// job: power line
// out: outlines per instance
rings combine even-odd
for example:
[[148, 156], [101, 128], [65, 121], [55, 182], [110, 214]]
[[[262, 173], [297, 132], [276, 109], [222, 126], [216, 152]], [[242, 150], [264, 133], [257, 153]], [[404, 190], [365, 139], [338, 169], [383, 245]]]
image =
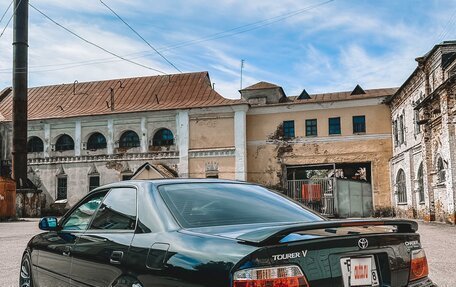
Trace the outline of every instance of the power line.
[[29, 2], [30, 7], [31, 7], [50, 21], [81, 40], [105, 52], [115, 57], [128, 62], [144, 68], [158, 72], [164, 74], [168, 74], [162, 71], [142, 64], [131, 60], [108, 50], [95, 43], [88, 40], [69, 29], [54, 20], [46, 14], [40, 10], [30, 3]]
[[[179, 43], [165, 48], [161, 51], [166, 51], [199, 43], [207, 41], [214, 40], [222, 38], [229, 37], [262, 28], [269, 25], [276, 23], [309, 11], [316, 8], [330, 3], [336, 0], [327, 0], [327, 1], [316, 4], [283, 14], [262, 20], [254, 22], [223, 31], [203, 37], [202, 38]], [[249, 29], [243, 29], [247, 27]]]
[[179, 72], [182, 73], [182, 71], [178, 68], [168, 59], [154, 47], [143, 37], [130, 25], [117, 13], [109, 6], [104, 2], [101, 0], [99, 1], [109, 10], [120, 20], [132, 31], [143, 41], [154, 51], [161, 57], [169, 64]]
[[5, 16], [12, 5], [14, 1], [15, 0], [11, 1], [9, 5], [8, 6], [0, 19], [0, 23], [2, 22]]
[[[173, 45], [163, 47], [163, 48], [157, 50], [161, 52], [176, 49], [183, 47], [188, 46], [207, 41], [233, 36], [244, 33], [270, 25], [290, 18], [324, 5], [334, 2], [336, 0], [330, 0], [302, 8], [269, 18], [250, 23], [212, 34], [207, 35], [198, 39], [177, 43]], [[105, 58], [103, 59], [96, 59], [77, 62], [71, 62], [58, 64], [40, 65], [33, 67], [32, 65], [30, 68], [52, 67], [61, 66], [69, 66], [55, 69], [50, 69], [38, 71], [30, 71], [31, 73], [36, 72], [45, 72], [57, 70], [62, 70], [80, 66], [107, 63], [118, 61], [111, 58]], [[129, 59], [136, 59], [145, 57], [151, 54], [149, 51], [142, 51], [123, 55], [123, 57], [134, 56]], [[11, 69], [0, 69], [0, 73], [5, 73], [1, 71], [11, 71]], [[247, 28], [249, 29], [242, 29]]]
[[[6, 25], [5, 26], [0, 35], [0, 39], [1, 38], [9, 25], [15, 14], [22, 1], [23, 0], [20, 0], [14, 10]], [[5, 12], [4, 15], [6, 14], [9, 8], [12, 4], [13, 3], [11, 3], [8, 8]], [[3, 20], [3, 15], [2, 18]]]

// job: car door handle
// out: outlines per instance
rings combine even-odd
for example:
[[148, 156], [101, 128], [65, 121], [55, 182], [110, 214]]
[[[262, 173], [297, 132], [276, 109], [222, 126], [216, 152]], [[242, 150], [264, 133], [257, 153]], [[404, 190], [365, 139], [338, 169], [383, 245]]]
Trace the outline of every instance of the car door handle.
[[121, 261], [123, 257], [123, 252], [121, 251], [114, 251], [111, 253], [110, 262], [112, 264], [121, 264]]
[[71, 247], [70, 246], [66, 246], [62, 252], [62, 255], [65, 256], [70, 256], [71, 251]]

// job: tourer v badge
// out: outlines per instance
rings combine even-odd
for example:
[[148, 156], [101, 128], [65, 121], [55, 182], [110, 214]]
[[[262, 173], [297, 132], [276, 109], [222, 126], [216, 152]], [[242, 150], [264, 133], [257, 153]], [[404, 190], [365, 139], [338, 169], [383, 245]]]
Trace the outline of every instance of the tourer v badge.
[[304, 251], [284, 254], [272, 255], [273, 260], [277, 261], [280, 260], [294, 259], [297, 258], [306, 257], [307, 253], [307, 250]]

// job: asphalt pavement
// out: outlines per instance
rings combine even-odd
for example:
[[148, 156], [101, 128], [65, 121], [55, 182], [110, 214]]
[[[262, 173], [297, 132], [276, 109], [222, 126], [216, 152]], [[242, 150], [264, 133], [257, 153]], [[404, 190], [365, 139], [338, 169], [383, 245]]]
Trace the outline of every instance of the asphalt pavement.
[[[444, 224], [432, 223], [423, 223], [419, 222], [419, 229], [422, 244], [425, 249], [430, 267], [430, 276], [439, 287], [456, 287], [456, 227]], [[18, 286], [18, 280], [21, 258], [23, 251], [31, 237], [41, 231], [37, 228], [38, 220], [31, 220], [29, 219], [25, 221], [13, 222], [4, 222], [0, 223], [0, 287], [12, 287]]]

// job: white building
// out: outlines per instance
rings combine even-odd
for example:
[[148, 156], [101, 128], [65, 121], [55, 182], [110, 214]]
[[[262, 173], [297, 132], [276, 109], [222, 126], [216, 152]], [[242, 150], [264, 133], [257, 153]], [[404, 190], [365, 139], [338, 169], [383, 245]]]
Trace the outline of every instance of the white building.
[[[147, 163], [155, 165], [165, 173], [183, 177], [221, 176], [234, 179], [245, 180], [245, 123], [247, 104], [240, 100], [225, 99], [212, 89], [208, 72], [194, 73], [124, 79], [48, 86], [29, 89], [28, 110], [28, 155], [29, 177], [44, 194], [43, 206], [47, 207], [56, 200], [67, 199], [69, 205], [73, 204], [94, 187], [129, 178], [142, 166]], [[11, 89], [5, 89], [0, 95], [0, 113], [3, 117], [0, 123], [1, 149], [2, 160], [10, 160], [12, 139], [11, 113], [12, 98]]]
[[443, 221], [455, 223], [455, 177], [456, 159], [454, 107], [455, 84], [454, 86], [456, 55], [456, 41], [449, 41], [437, 45], [425, 55], [416, 59], [418, 63], [417, 68], [395, 94], [388, 101], [392, 111], [393, 146], [393, 157], [391, 161], [391, 179], [393, 186], [393, 202], [399, 215], [414, 218]]

